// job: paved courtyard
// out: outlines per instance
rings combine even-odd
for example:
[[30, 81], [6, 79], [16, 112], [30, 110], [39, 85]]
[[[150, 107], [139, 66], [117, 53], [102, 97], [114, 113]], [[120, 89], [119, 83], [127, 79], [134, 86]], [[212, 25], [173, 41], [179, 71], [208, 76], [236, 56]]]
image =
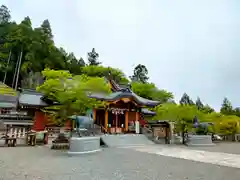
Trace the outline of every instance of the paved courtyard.
[[[176, 147], [158, 146], [146, 146], [144, 147], [110, 148], [106, 148], [101, 152], [95, 154], [70, 157], [63, 152], [58, 152], [50, 150], [48, 147], [27, 147], [5, 148], [0, 148], [0, 180], [33, 180], [37, 179], [50, 180], [123, 180], [182, 180], [186, 179], [191, 180], [240, 180], [240, 169], [226, 166], [200, 162], [197, 160], [187, 160], [181, 157], [171, 157], [171, 152], [179, 155], [178, 150], [183, 152], [196, 151], [195, 149], [188, 149]], [[209, 158], [219, 152], [210, 152], [210, 156], [209, 156], [209, 152], [204, 150]], [[237, 158], [240, 157], [238, 154], [233, 156]], [[192, 157], [191, 153], [188, 157]]]
[[214, 152], [221, 152], [235, 154], [240, 154], [240, 142], [222, 142], [220, 143], [216, 143], [216, 145], [208, 147], [190, 147], [182, 146], [189, 149], [196, 149], [209, 151]]

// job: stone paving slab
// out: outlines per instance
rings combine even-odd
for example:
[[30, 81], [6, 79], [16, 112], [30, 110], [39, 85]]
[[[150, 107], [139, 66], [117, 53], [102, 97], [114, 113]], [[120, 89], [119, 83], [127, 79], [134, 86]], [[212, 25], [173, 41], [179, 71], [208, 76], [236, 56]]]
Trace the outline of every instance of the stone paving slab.
[[198, 162], [209, 163], [217, 165], [225, 166], [229, 167], [240, 168], [240, 155], [220, 152], [212, 152], [201, 150], [191, 149], [176, 147], [170, 147], [158, 145], [159, 146], [154, 145], [156, 146], [140, 146], [124, 147], [127, 148], [133, 149], [140, 152], [144, 152], [154, 154], [171, 157], [183, 159], [190, 160]]
[[141, 152], [132, 149], [114, 148], [106, 148], [102, 151], [94, 154], [70, 157], [66, 155], [66, 152], [60, 151], [53, 151], [46, 146], [44, 147], [27, 147], [5, 148], [0, 148], [0, 180], [33, 180], [37, 179], [44, 180], [239, 180], [240, 174], [239, 169], [213, 165], [214, 164], [204, 163], [176, 158]]

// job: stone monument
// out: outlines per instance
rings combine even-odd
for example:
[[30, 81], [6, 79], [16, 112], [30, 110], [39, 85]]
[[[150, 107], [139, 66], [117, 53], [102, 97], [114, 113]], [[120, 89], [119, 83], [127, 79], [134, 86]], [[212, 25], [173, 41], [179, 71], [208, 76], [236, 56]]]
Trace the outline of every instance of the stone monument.
[[195, 116], [193, 120], [193, 126], [196, 130], [196, 134], [190, 135], [188, 135], [188, 137], [186, 145], [191, 146], [210, 146], [215, 145], [212, 141], [212, 136], [210, 135], [208, 135], [208, 128], [210, 125], [214, 125], [211, 123], [200, 123], [198, 120], [197, 116]]

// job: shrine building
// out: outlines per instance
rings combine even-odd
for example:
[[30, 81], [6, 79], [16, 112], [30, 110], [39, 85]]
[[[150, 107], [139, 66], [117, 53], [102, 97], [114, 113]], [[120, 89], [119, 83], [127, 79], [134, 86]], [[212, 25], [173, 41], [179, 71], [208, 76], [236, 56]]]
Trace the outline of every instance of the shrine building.
[[109, 78], [109, 84], [111, 88], [112, 93], [108, 95], [100, 94], [95, 93], [90, 95], [89, 97], [104, 101], [107, 103], [107, 107], [103, 108], [95, 109], [93, 111], [93, 118], [95, 123], [101, 127], [104, 132], [109, 133], [120, 133], [135, 132], [135, 127], [137, 120], [140, 125], [145, 122], [140, 122], [144, 120], [144, 115], [155, 115], [155, 113], [145, 108], [152, 108], [160, 104], [160, 102], [147, 99], [139, 96], [132, 91], [130, 87], [124, 87], [124, 88], [119, 85], [113, 80]]

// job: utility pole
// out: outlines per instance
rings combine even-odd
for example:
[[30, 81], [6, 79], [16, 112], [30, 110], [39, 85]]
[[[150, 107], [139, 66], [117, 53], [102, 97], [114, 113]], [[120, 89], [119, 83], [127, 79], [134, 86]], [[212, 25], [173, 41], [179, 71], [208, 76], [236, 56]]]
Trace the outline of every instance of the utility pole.
[[[11, 49], [8, 57], [7, 66], [7, 69], [9, 67], [9, 65], [12, 53], [12, 51]], [[6, 69], [3, 81], [4, 85], [6, 80], [8, 70]]]
[[23, 46], [22, 46], [19, 59], [18, 67], [16, 77], [15, 90], [17, 90], [18, 81], [19, 77], [20, 69], [21, 69], [21, 65], [23, 50]]
[[20, 57], [18, 54], [17, 61], [15, 67], [13, 79], [12, 84], [12, 88], [14, 88], [16, 78], [17, 70], [19, 62], [19, 57]]

